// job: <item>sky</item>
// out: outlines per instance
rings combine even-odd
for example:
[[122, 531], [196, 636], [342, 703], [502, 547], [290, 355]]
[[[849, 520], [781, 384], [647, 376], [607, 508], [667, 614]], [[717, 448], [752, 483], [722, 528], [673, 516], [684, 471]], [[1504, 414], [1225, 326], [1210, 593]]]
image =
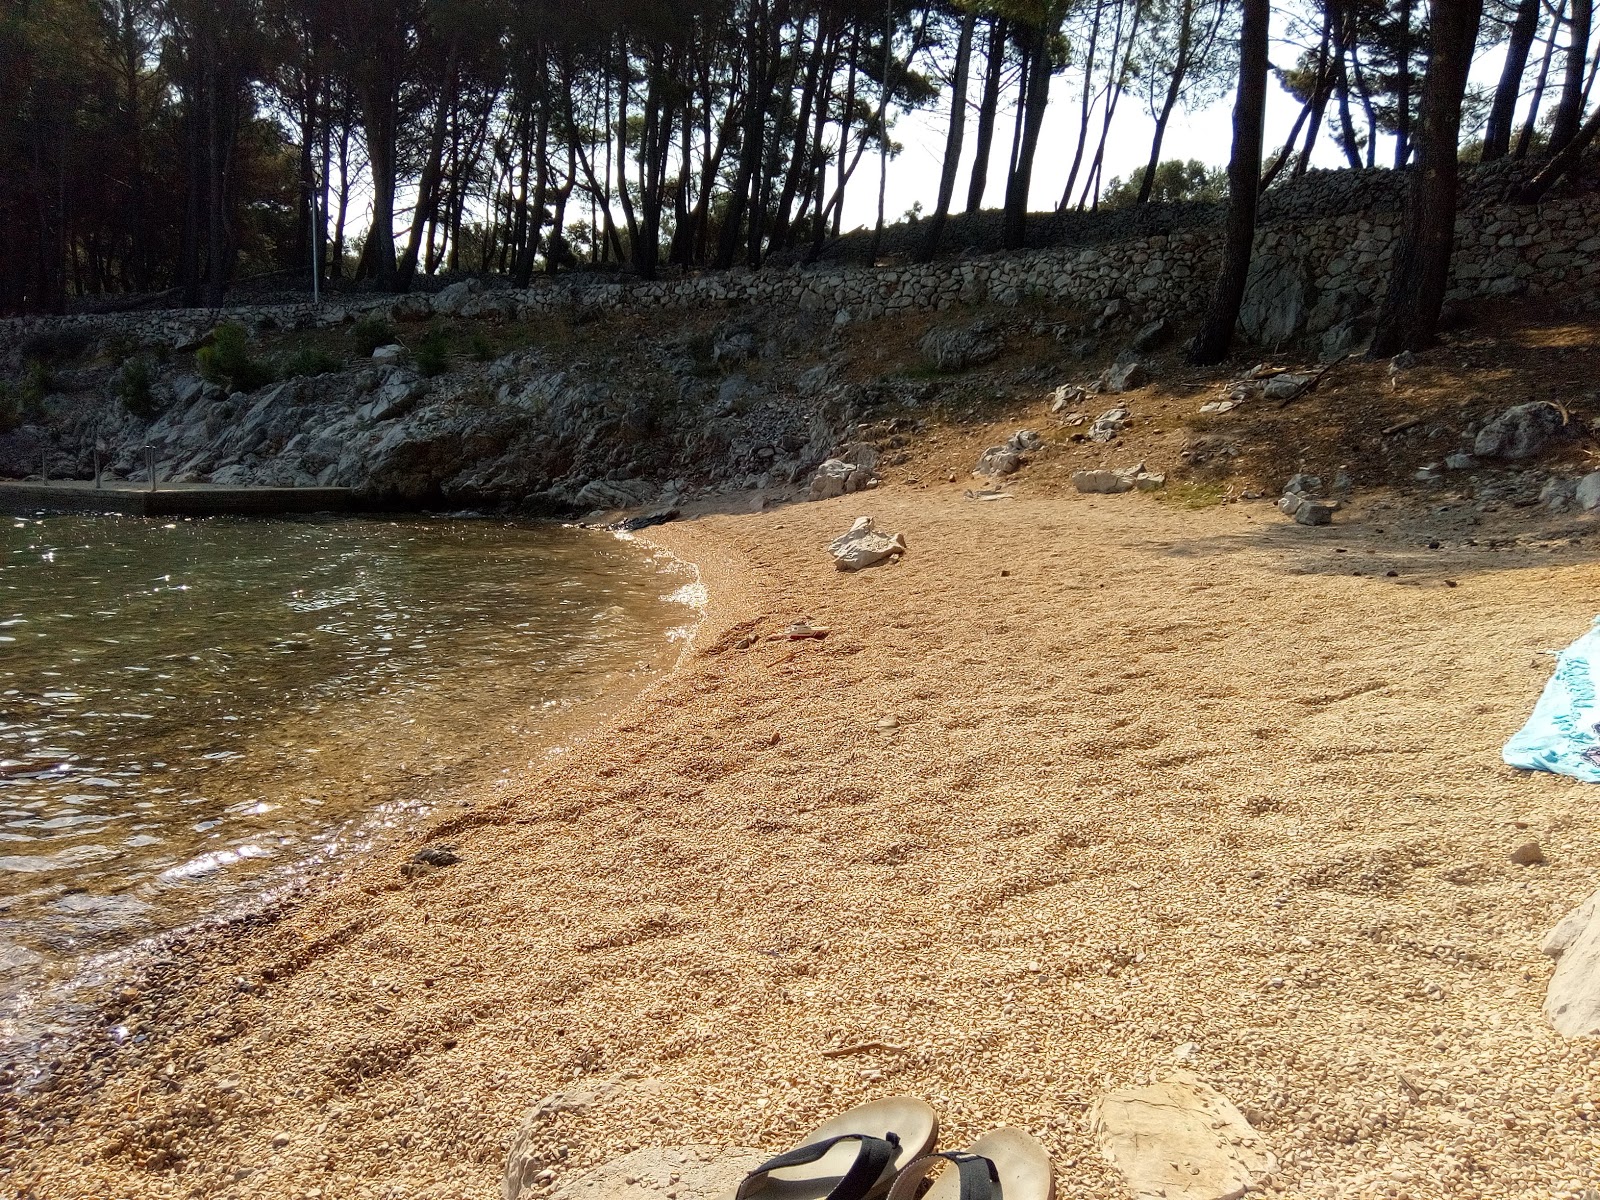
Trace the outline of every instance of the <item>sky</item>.
[[[884, 213], [891, 224], [919, 201], [924, 211], [934, 208], [950, 114], [948, 89], [931, 108], [901, 114], [891, 128], [891, 137], [904, 147], [898, 157], [890, 160]], [[1035, 164], [1029, 208], [1032, 212], [1053, 209], [1061, 197], [1075, 145], [1080, 103], [1076, 76], [1072, 72], [1055, 76]], [[1205, 108], [1188, 113], [1180, 108], [1170, 119], [1161, 158], [1197, 159], [1208, 165], [1225, 168], [1232, 144], [1232, 92]], [[1148, 161], [1154, 120], [1143, 106], [1143, 96], [1129, 91], [1118, 104], [1109, 139], [1103, 177], [1125, 179]], [[865, 156], [852, 179], [844, 205], [844, 228], [871, 227], [877, 218], [877, 157]], [[1004, 99], [1016, 99], [1014, 85], [1001, 102], [983, 207], [1000, 207], [1005, 187], [1006, 158], [1016, 106], [1004, 109]], [[1267, 160], [1270, 162], [1287, 139], [1301, 104], [1269, 77], [1265, 142]], [[974, 153], [976, 111], [970, 109], [953, 211], [962, 211]], [[1312, 154], [1312, 166], [1338, 168], [1347, 164], [1326, 119]], [[1494, 87], [1504, 58], [1502, 47], [1481, 53], [1473, 66], [1472, 84]], [[1283, 40], [1288, 32], [1281, 27], [1274, 29], [1272, 63], [1286, 68], [1299, 56], [1299, 48]], [[1393, 164], [1393, 138], [1381, 136], [1378, 147], [1378, 165]], [[1100, 119], [1091, 119], [1090, 143], [1076, 189], [1081, 190]], [[970, 88], [969, 105], [977, 99], [977, 79]], [[979, 76], [982, 56], [972, 71]], [[1330, 103], [1328, 119], [1336, 119]]]

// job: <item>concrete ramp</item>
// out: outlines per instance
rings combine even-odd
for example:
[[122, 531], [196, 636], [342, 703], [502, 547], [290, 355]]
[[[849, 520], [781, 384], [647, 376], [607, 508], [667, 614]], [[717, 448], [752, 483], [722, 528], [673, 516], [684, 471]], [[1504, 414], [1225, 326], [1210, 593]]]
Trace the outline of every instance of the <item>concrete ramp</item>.
[[146, 517], [183, 516], [252, 515], [348, 511], [353, 505], [350, 489], [334, 487], [259, 487], [194, 484], [160, 486], [152, 491], [147, 484], [104, 483], [98, 488], [90, 481], [64, 480], [60, 481], [0, 481], [0, 512], [19, 516], [43, 512], [108, 513]]

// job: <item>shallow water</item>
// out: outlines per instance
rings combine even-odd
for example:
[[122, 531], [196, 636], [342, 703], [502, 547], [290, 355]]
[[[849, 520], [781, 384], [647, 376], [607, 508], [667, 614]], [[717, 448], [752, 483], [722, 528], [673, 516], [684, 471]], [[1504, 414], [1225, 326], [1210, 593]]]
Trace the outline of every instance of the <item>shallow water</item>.
[[461, 520], [195, 520], [170, 523], [111, 517], [6, 518], [0, 538], [0, 1034], [18, 1034], [17, 1016], [86, 961], [247, 899], [313, 860], [368, 843], [432, 805], [455, 783], [538, 759], [575, 705], [629, 692], [668, 661], [671, 630], [688, 616], [673, 594], [686, 580], [631, 545], [590, 531]]

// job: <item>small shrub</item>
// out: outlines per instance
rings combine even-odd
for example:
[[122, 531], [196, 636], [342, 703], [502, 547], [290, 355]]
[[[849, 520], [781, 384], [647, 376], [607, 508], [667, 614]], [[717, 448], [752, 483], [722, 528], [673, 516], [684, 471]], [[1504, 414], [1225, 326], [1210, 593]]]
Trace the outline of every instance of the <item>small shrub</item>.
[[417, 343], [414, 353], [415, 363], [420, 373], [425, 377], [435, 377], [449, 370], [448, 341], [443, 329], [434, 328], [427, 331]]
[[21, 398], [17, 388], [4, 382], [0, 382], [0, 434], [6, 434], [18, 428], [23, 423], [24, 413]]
[[132, 358], [123, 363], [118, 393], [124, 408], [135, 417], [148, 420], [157, 414], [158, 408], [153, 393], [153, 373], [147, 360], [140, 358]]
[[93, 335], [85, 329], [75, 328], [60, 329], [36, 332], [24, 338], [19, 348], [24, 360], [35, 360], [42, 363], [64, 363], [77, 359], [89, 349], [93, 342]]
[[381, 346], [392, 344], [397, 340], [394, 328], [389, 321], [373, 314], [368, 314], [357, 320], [351, 329], [351, 337], [360, 356], [370, 358], [373, 352]]
[[218, 327], [213, 333], [211, 342], [196, 353], [196, 361], [203, 379], [233, 391], [248, 392], [271, 382], [273, 377], [270, 367], [250, 355], [246, 330], [241, 324], [230, 322]]
[[309, 377], [337, 372], [342, 366], [341, 362], [333, 355], [325, 350], [313, 347], [304, 347], [286, 356], [279, 361], [277, 374], [281, 378]]
[[483, 331], [473, 333], [469, 344], [470, 352], [475, 361], [482, 363], [488, 363], [494, 361], [498, 356], [497, 349], [492, 340]]
[[28, 415], [36, 415], [42, 412], [46, 396], [55, 389], [55, 382], [46, 365], [41, 361], [34, 360], [28, 364], [27, 370], [20, 397], [24, 412]]

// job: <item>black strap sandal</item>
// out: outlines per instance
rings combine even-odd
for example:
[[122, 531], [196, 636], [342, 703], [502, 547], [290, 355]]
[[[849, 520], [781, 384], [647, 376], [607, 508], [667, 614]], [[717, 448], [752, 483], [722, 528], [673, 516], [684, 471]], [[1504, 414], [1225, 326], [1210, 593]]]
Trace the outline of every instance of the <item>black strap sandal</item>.
[[977, 1139], [967, 1151], [944, 1152], [925, 1156], [909, 1164], [896, 1178], [886, 1200], [916, 1200], [918, 1190], [926, 1180], [929, 1186], [920, 1200], [1055, 1200], [1053, 1170], [1046, 1150], [1035, 1138], [1020, 1129], [1004, 1127]]
[[904, 1166], [930, 1152], [937, 1140], [938, 1121], [932, 1109], [922, 1101], [907, 1096], [864, 1104], [849, 1110], [807, 1134], [798, 1146], [773, 1157], [750, 1172], [736, 1189], [724, 1194], [719, 1200], [880, 1200]]

